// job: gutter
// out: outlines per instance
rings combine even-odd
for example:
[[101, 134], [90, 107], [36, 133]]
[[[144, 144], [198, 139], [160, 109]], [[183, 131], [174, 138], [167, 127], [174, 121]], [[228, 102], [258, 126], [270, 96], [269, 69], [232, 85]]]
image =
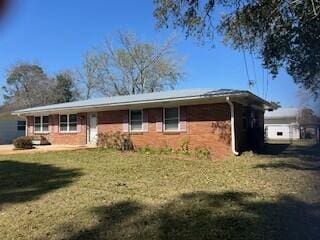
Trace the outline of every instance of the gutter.
[[235, 156], [239, 156], [239, 152], [237, 151], [236, 150], [236, 145], [235, 130], [234, 111], [234, 106], [233, 102], [230, 101], [230, 97], [226, 97], [226, 101], [229, 105], [230, 106], [231, 120], [231, 143], [232, 151]]

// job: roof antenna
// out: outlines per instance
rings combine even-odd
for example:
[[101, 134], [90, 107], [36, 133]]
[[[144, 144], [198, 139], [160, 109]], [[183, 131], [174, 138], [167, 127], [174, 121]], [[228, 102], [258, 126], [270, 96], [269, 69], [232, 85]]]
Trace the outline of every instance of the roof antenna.
[[255, 85], [255, 81], [251, 80], [248, 80], [248, 84], [250, 91]]

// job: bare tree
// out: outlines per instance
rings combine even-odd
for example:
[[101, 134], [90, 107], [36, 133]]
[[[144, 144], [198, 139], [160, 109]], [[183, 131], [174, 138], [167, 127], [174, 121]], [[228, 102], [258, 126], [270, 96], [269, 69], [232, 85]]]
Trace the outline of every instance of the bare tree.
[[174, 47], [174, 39], [170, 39], [163, 44], [150, 43], [146, 43], [138, 40], [135, 34], [119, 32], [117, 36], [116, 48], [111, 40], [106, 40], [102, 47], [95, 48], [86, 55], [83, 67], [86, 79], [86, 97], [91, 98], [94, 89], [101, 94], [105, 96], [126, 95], [160, 91], [170, 88], [174, 88], [183, 74], [181, 70], [183, 59], [175, 53]]
[[92, 98], [98, 91], [99, 93], [99, 84], [102, 80], [104, 73], [103, 69], [104, 65], [103, 60], [98, 55], [93, 52], [89, 52], [85, 55], [82, 69], [79, 73], [79, 81], [83, 91], [82, 98], [87, 99]]
[[299, 124], [303, 125], [306, 124], [316, 124], [320, 123], [319, 119], [316, 115], [312, 109], [308, 108], [304, 108], [300, 109], [297, 119]]
[[[320, 99], [319, 97], [315, 97], [313, 92], [300, 88], [297, 94], [297, 99], [298, 97], [299, 101], [300, 108], [311, 108], [314, 112], [316, 114], [320, 116]], [[315, 95], [319, 96], [320, 92]]]

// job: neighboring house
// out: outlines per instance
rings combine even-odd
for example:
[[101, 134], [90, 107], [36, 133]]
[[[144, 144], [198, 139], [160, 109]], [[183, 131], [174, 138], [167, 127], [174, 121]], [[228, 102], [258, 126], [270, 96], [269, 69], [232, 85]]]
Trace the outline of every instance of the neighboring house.
[[22, 119], [16, 118], [18, 117], [12, 118], [13, 117], [9, 118], [0, 118], [0, 144], [11, 144], [15, 138], [22, 136], [24, 136], [26, 132], [26, 121]]
[[281, 108], [274, 111], [266, 112], [265, 117], [265, 136], [267, 140], [295, 140], [300, 139], [300, 128], [298, 122], [299, 108]]
[[136, 147], [148, 146], [155, 147], [167, 147], [178, 148], [187, 140], [191, 149], [199, 147], [209, 149], [215, 156], [224, 155], [231, 152], [235, 154], [250, 149], [258, 149], [263, 144], [264, 136], [263, 128], [264, 124], [264, 111], [273, 109], [271, 104], [248, 91], [232, 90], [221, 90], [193, 89], [189, 90], [180, 90], [124, 96], [119, 96], [72, 102], [32, 108], [15, 111], [13, 114], [25, 117], [27, 121], [27, 136], [40, 135], [46, 137], [51, 144], [92, 144], [96, 142], [98, 133], [121, 131], [129, 134]]
[[288, 108], [281, 108], [276, 110], [265, 114], [265, 136], [266, 140], [287, 140], [312, 139], [319, 139], [319, 124], [316, 120], [312, 120], [313, 117], [316, 118], [316, 116], [312, 116], [312, 112], [310, 109]]

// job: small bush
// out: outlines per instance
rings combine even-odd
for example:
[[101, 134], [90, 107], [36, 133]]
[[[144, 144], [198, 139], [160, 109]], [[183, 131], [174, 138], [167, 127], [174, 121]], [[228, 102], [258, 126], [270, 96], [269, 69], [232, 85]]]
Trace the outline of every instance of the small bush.
[[189, 154], [189, 140], [187, 139], [185, 140], [183, 140], [181, 144], [180, 149], [183, 154]]
[[33, 147], [32, 141], [32, 137], [28, 137], [22, 136], [24, 137], [20, 137], [16, 138], [13, 142], [13, 146], [14, 144], [15, 149], [32, 149]]
[[163, 147], [159, 148], [159, 154], [171, 154], [176, 152], [174, 149], [166, 146], [167, 147]]
[[157, 147], [151, 147], [148, 145], [146, 146], [145, 146], [138, 148], [138, 152], [142, 153], [143, 154], [168, 154], [175, 153], [175, 150], [171, 148], [167, 147], [155, 148]]
[[211, 154], [210, 150], [209, 150], [206, 148], [196, 148], [195, 151], [195, 156], [199, 159], [204, 159], [206, 160], [210, 159]]
[[152, 154], [156, 153], [156, 149], [152, 148], [151, 147], [147, 145], [147, 146], [142, 147], [138, 148], [138, 151], [143, 154]]
[[98, 134], [98, 138], [97, 145], [100, 147], [111, 149], [115, 149], [117, 150], [126, 151], [133, 150], [133, 145], [129, 135], [118, 132], [113, 132], [115, 133], [102, 133]]

